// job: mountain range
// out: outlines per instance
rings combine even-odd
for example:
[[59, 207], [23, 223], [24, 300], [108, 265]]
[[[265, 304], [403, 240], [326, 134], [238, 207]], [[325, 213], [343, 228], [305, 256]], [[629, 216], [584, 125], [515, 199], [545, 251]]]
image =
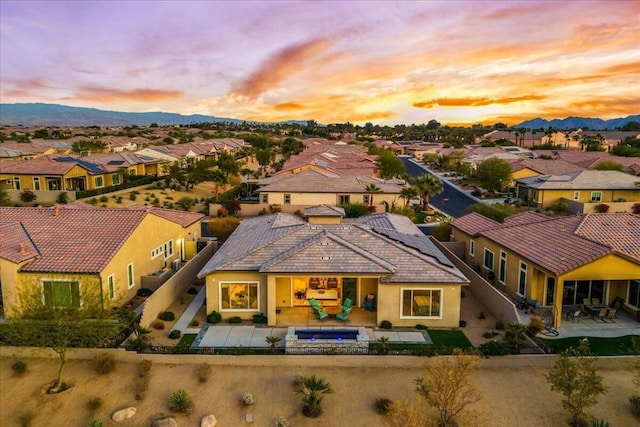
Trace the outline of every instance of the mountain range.
[[[153, 123], [160, 125], [181, 125], [194, 123], [215, 122], [243, 123], [244, 120], [196, 114], [184, 115], [175, 113], [157, 112], [135, 113], [100, 110], [95, 108], [73, 107], [55, 104], [37, 103], [22, 103], [10, 104], [2, 103], [0, 107], [0, 125], [8, 125], [19, 124], [27, 126], [90, 126], [94, 125], [105, 126], [148, 126]], [[615, 129], [623, 126], [632, 121], [640, 122], [640, 115], [627, 116], [629, 117], [606, 120], [595, 118], [571, 117], [563, 119], [548, 120], [537, 118], [523, 122], [515, 126], [529, 129], [552, 128], [563, 130], [568, 129], [586, 128], [594, 130]], [[307, 120], [290, 120], [278, 123], [285, 124], [297, 124], [306, 125]]]

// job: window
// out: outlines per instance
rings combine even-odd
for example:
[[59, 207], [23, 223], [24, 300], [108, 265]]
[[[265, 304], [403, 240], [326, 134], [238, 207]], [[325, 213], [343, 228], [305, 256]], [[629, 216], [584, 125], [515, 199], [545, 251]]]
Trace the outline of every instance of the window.
[[627, 303], [637, 308], [640, 308], [640, 280], [629, 280], [629, 290], [628, 294]]
[[370, 196], [369, 194], [365, 194], [363, 197], [363, 204], [365, 205], [369, 205], [370, 201]]
[[339, 205], [348, 204], [350, 203], [350, 196], [348, 195], [338, 195], [338, 203]]
[[95, 188], [100, 188], [104, 186], [103, 176], [99, 176], [94, 178], [94, 184]]
[[484, 255], [483, 266], [487, 268], [488, 270], [493, 271], [494, 269], [494, 253], [491, 251], [485, 248], [484, 253]]
[[504, 251], [500, 251], [499, 276], [498, 279], [502, 284], [505, 284], [506, 276], [507, 255]]
[[554, 304], [555, 288], [555, 278], [551, 277], [547, 277], [547, 282], [546, 296], [545, 305], [548, 306], [553, 306]]
[[112, 177], [112, 185], [119, 185], [120, 183], [120, 175], [118, 174], [113, 174]]
[[80, 297], [79, 282], [69, 281], [42, 280], [45, 307], [51, 308], [76, 308], [80, 307]]
[[289, 194], [284, 194], [284, 204], [290, 204], [291, 202], [291, 195]]
[[268, 193], [262, 193], [260, 194], [261, 198], [261, 203], [267, 204], [269, 203], [268, 198], [269, 200]]
[[259, 282], [219, 282], [220, 302], [220, 311], [259, 311]]
[[40, 181], [39, 177], [34, 177], [33, 180], [33, 189], [36, 190], [40, 190]]
[[169, 258], [174, 255], [173, 246], [173, 242], [174, 241], [170, 240], [166, 242], [165, 242], [163, 246], [163, 251], [165, 260]]
[[600, 202], [602, 199], [602, 192], [600, 191], [595, 191], [591, 192], [591, 201], [594, 202]]
[[135, 286], [134, 275], [134, 267], [133, 263], [131, 263], [127, 265], [127, 280], [128, 288]]
[[442, 289], [401, 289], [401, 318], [408, 318], [417, 317], [424, 318], [428, 317], [435, 318], [442, 318], [441, 310], [442, 304]]
[[580, 192], [578, 191], [574, 191], [573, 196], [573, 200], [579, 200], [580, 196]]
[[474, 240], [470, 240], [470, 244], [469, 253], [471, 256], [475, 256], [475, 242]]
[[563, 287], [562, 305], [573, 305], [582, 304], [584, 299], [598, 298], [603, 302], [605, 294], [605, 280], [591, 280], [593, 281], [585, 280], [564, 280]]
[[115, 297], [115, 286], [114, 275], [112, 274], [110, 275], [109, 275], [107, 279], [108, 287], [108, 299], [112, 301]]
[[519, 267], [519, 276], [518, 289], [517, 293], [521, 296], [525, 296], [526, 289], [527, 271], [527, 266], [524, 262], [520, 262]]
[[21, 189], [20, 178], [19, 176], [14, 176], [13, 179], [13, 189], [18, 190], [20, 190]]

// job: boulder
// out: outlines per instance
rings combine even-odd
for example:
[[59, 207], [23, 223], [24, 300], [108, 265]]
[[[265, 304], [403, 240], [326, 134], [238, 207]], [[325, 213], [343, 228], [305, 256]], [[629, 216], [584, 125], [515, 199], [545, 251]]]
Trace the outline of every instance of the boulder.
[[200, 426], [203, 427], [214, 427], [217, 425], [217, 421], [216, 417], [212, 414], [208, 414], [210, 415], [207, 415], [202, 418]]
[[161, 419], [152, 422], [151, 427], [177, 427], [177, 423], [174, 418], [170, 417], [165, 418]]
[[112, 420], [116, 422], [120, 422], [130, 418], [134, 416], [137, 412], [137, 408], [135, 407], [129, 407], [114, 412], [112, 415]]

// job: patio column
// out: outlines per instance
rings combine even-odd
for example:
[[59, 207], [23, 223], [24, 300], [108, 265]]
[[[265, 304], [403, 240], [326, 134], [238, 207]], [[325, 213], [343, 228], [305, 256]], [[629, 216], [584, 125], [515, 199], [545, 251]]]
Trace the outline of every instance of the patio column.
[[276, 281], [274, 276], [268, 275], [267, 278], [267, 308], [266, 312], [268, 320], [268, 326], [276, 326]]

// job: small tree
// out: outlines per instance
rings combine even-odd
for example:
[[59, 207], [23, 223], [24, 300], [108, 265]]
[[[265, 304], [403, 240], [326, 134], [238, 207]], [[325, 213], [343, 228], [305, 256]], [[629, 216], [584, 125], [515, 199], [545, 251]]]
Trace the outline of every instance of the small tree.
[[11, 203], [11, 201], [7, 191], [5, 189], [1, 188], [0, 189], [0, 206], [9, 206]]
[[452, 356], [438, 357], [427, 369], [427, 378], [420, 377], [415, 380], [417, 393], [439, 412], [439, 424], [446, 427], [452, 424], [453, 418], [467, 406], [480, 400], [480, 395], [468, 378], [479, 368], [479, 358], [473, 355], [465, 354], [460, 350], [456, 350]]
[[432, 231], [432, 236], [439, 241], [449, 241], [452, 231], [451, 225], [449, 221], [441, 221]]
[[218, 238], [219, 242], [224, 242], [235, 230], [239, 226], [240, 222], [238, 218], [232, 217], [222, 217], [220, 218], [214, 218], [209, 220], [207, 227], [209, 232]]
[[22, 202], [28, 203], [32, 202], [36, 200], [36, 195], [31, 190], [27, 189], [24, 189], [20, 194], [20, 198]]
[[623, 172], [624, 170], [624, 165], [621, 164], [612, 160], [603, 160], [595, 165], [594, 169], [596, 170], [607, 171], [618, 171]]
[[421, 199], [422, 211], [427, 211], [429, 208], [429, 204], [430, 196], [434, 195], [439, 194], [443, 191], [443, 186], [442, 181], [433, 175], [429, 174], [424, 174], [418, 177], [417, 177], [412, 180], [412, 186], [415, 187]]
[[296, 391], [304, 396], [302, 397], [303, 407], [302, 411], [305, 416], [314, 418], [319, 416], [322, 413], [320, 405], [325, 395], [334, 392], [329, 382], [324, 378], [313, 375], [301, 375], [297, 378], [299, 385]]
[[486, 160], [479, 164], [477, 169], [476, 178], [486, 190], [498, 191], [505, 187], [511, 179], [512, 167], [510, 163], [502, 159], [493, 157]]
[[275, 352], [276, 346], [278, 343], [282, 341], [282, 338], [277, 336], [269, 336], [265, 338], [266, 343], [268, 343], [272, 352]]
[[591, 353], [586, 337], [580, 343], [577, 348], [570, 348], [560, 354], [557, 361], [545, 377], [552, 390], [563, 395], [562, 406], [571, 414], [571, 425], [578, 426], [580, 416], [586, 408], [593, 406], [597, 403], [597, 397], [606, 391], [603, 382], [603, 377], [597, 374], [596, 365], [598, 358]]
[[423, 409], [424, 403], [421, 397], [418, 402], [411, 403], [406, 399], [399, 401], [395, 401], [391, 403], [386, 420], [386, 424], [390, 427], [426, 427], [432, 425], [426, 415]]

